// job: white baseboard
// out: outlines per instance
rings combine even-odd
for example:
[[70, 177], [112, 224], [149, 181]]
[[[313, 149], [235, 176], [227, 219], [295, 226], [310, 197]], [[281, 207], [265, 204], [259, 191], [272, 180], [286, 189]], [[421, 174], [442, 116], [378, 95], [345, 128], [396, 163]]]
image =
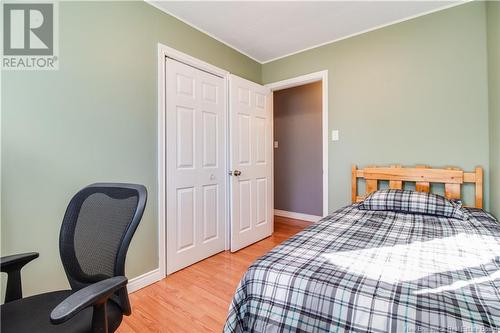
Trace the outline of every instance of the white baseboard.
[[160, 272], [159, 268], [156, 269], [145, 273], [129, 280], [127, 287], [128, 293], [132, 293], [147, 286], [152, 284], [164, 278]]
[[284, 217], [295, 219], [312, 222], [316, 222], [320, 220], [323, 216], [318, 216], [300, 213], [292, 212], [281, 210], [275, 209], [274, 211], [274, 215]]

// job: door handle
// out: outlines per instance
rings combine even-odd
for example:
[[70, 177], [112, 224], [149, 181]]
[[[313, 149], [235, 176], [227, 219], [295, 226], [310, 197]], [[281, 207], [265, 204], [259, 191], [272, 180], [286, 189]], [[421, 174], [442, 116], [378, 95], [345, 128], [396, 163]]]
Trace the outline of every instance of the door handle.
[[239, 176], [241, 175], [241, 171], [237, 170], [233, 170], [235, 171], [229, 171], [229, 175], [232, 176]]

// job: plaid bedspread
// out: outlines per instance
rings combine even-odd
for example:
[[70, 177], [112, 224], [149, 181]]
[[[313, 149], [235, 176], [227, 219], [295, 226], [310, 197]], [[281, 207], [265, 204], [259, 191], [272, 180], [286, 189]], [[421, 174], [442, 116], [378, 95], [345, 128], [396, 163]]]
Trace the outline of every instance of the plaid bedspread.
[[464, 220], [384, 211], [359, 210], [357, 204], [339, 210], [289, 239], [252, 264], [240, 282], [229, 310], [224, 332], [481, 332], [500, 332], [500, 224], [490, 215], [479, 209], [467, 209], [468, 220]]

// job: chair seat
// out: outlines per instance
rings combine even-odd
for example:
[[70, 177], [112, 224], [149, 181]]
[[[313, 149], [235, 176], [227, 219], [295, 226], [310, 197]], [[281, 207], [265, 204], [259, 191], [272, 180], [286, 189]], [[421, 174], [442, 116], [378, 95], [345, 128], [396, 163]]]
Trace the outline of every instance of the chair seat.
[[[65, 323], [58, 325], [51, 324], [50, 319], [50, 314], [57, 305], [73, 292], [70, 290], [65, 290], [41, 294], [25, 298], [7, 303], [0, 306], [1, 320], [1, 327], [0, 331], [3, 333], [46, 332], [86, 333], [91, 332], [92, 311], [92, 307], [85, 309]], [[118, 327], [122, 320], [122, 313], [120, 308], [112, 301], [108, 301], [107, 305], [108, 323], [109, 331], [114, 332]]]

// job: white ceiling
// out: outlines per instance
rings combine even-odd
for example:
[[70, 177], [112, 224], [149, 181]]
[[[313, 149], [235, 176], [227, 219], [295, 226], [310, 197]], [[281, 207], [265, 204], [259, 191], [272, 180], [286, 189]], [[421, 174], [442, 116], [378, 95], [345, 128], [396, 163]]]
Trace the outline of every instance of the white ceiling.
[[324, 44], [342, 39], [411, 18], [463, 3], [463, 1], [345, 1], [323, 2], [301, 1], [290, 2], [286, 1], [262, 1], [258, 2], [236, 1], [145, 1], [215, 38], [259, 62], [263, 63]]

